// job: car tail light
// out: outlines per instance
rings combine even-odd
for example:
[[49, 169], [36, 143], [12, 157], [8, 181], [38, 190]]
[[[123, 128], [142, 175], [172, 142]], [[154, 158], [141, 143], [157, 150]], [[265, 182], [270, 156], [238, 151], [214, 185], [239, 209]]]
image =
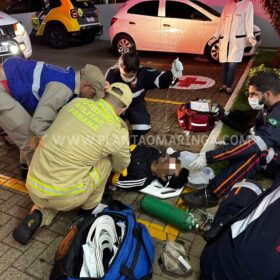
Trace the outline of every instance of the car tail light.
[[70, 12], [71, 17], [74, 18], [78, 18], [78, 13], [77, 9], [71, 9]]
[[119, 18], [113, 17], [111, 20], [111, 25], [110, 23], [111, 27], [118, 19]]
[[94, 16], [97, 17], [99, 16], [99, 10], [97, 8], [94, 12]]

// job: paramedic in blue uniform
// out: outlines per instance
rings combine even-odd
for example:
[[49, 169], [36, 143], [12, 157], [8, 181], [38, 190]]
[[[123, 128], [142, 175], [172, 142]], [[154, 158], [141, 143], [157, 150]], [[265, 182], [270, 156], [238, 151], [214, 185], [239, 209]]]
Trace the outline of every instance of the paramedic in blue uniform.
[[140, 58], [137, 52], [130, 52], [121, 55], [117, 64], [109, 69], [105, 75], [105, 80], [111, 84], [117, 82], [122, 82], [127, 84], [132, 91], [133, 97], [132, 103], [126, 112], [124, 118], [128, 120], [131, 126], [132, 132], [132, 142], [138, 143], [141, 136], [147, 133], [151, 129], [150, 116], [146, 108], [146, 103], [144, 99], [147, 90], [158, 88], [164, 89], [173, 84], [176, 80], [182, 76], [183, 66], [181, 62], [177, 59], [173, 61], [171, 71], [160, 71], [150, 68], [140, 66]]
[[[200, 263], [203, 280], [221, 280], [256, 279], [254, 280], [280, 279], [280, 224], [278, 221], [278, 217], [280, 209], [280, 173], [276, 178], [270, 190], [258, 201], [252, 205], [239, 216], [212, 241], [208, 242], [201, 255]], [[228, 198], [222, 202], [216, 214], [212, 227], [223, 221], [227, 220], [227, 217], [233, 216], [255, 199], [261, 194], [262, 190], [255, 183], [248, 181], [236, 183], [230, 191]]]
[[201, 190], [193, 193], [183, 194], [182, 198], [186, 204], [193, 208], [202, 207], [210, 207], [216, 205], [220, 197], [227, 195], [232, 186], [241, 179], [246, 178], [253, 179], [258, 171], [263, 167], [266, 173], [269, 178], [273, 178], [277, 174], [280, 167], [280, 156], [279, 152], [280, 144], [280, 77], [270, 72], [262, 72], [253, 77], [249, 82], [248, 99], [249, 105], [254, 109], [259, 110], [255, 125], [254, 132], [245, 139], [236, 145], [227, 145], [221, 148], [204, 153], [200, 153], [196, 160], [190, 165], [190, 169], [198, 169], [202, 168], [208, 164], [226, 160], [230, 162], [229, 166], [218, 174], [215, 178], [211, 180], [206, 189]]
[[62, 68], [39, 61], [29, 60], [25, 60], [21, 58], [8, 58], [0, 67], [0, 126], [5, 130], [9, 137], [19, 148], [24, 154], [24, 158], [29, 166], [33, 154], [33, 150], [29, 144], [30, 139], [35, 140], [42, 137], [55, 118], [59, 109], [76, 96], [88, 98], [102, 97], [104, 93], [105, 78], [99, 68], [88, 64], [80, 71], [75, 71], [70, 66], [66, 69]]

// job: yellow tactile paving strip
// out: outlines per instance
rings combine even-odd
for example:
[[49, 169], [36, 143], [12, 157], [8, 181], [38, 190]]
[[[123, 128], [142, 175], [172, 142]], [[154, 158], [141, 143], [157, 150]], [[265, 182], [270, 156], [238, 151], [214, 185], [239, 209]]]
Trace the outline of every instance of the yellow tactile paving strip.
[[28, 192], [25, 186], [25, 182], [18, 179], [17, 179], [7, 176], [0, 174], [0, 185], [2, 185], [9, 188], [13, 190], [19, 191], [24, 193], [28, 193]]

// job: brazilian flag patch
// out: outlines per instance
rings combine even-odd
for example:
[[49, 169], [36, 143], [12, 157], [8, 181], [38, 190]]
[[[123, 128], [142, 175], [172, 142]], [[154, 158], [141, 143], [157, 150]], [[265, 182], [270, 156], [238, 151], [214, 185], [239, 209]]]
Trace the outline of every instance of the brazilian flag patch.
[[280, 123], [279, 121], [273, 118], [269, 118], [268, 121], [272, 126], [277, 127]]

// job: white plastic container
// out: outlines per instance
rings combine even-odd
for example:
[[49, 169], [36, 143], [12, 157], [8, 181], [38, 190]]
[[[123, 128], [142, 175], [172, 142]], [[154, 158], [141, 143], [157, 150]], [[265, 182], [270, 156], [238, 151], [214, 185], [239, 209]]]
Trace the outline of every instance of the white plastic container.
[[[209, 182], [209, 180], [213, 179], [215, 175], [213, 169], [209, 167], [204, 167], [203, 169], [199, 170], [191, 171], [189, 172], [188, 181], [188, 186], [195, 189], [202, 189], [206, 187]], [[182, 167], [189, 169], [190, 164], [198, 157], [198, 154], [195, 154], [187, 151], [183, 151], [178, 158], [181, 162]]]

